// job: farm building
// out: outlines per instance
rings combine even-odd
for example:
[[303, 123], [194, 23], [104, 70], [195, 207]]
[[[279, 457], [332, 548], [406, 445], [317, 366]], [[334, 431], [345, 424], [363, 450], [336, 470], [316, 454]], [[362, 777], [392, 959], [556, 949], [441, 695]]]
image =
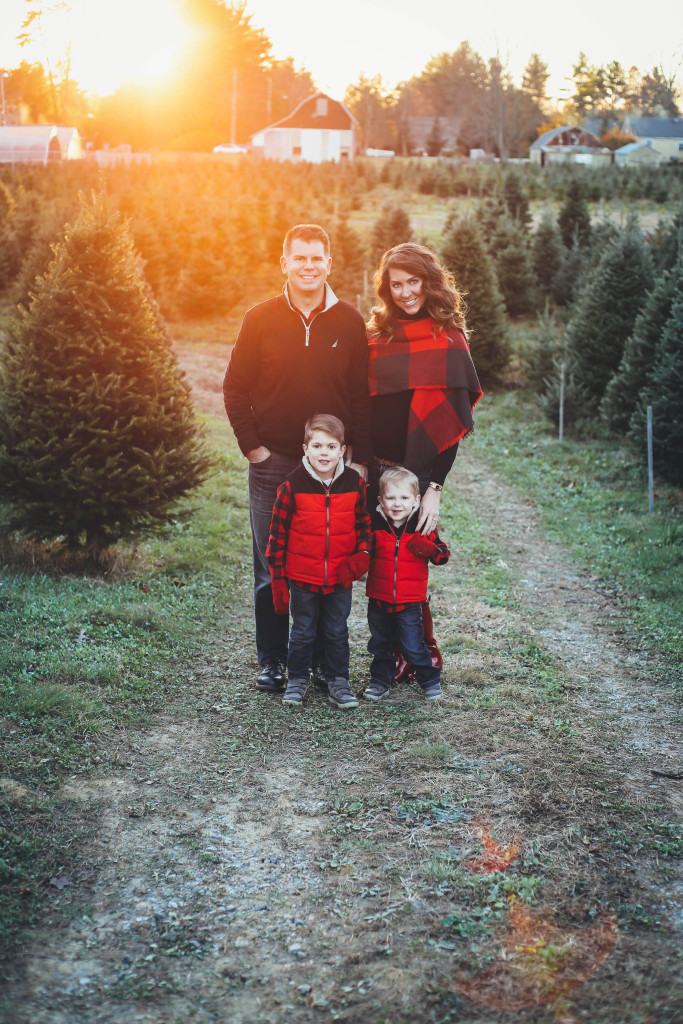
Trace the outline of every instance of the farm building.
[[665, 161], [666, 157], [661, 153], [644, 142], [633, 142], [625, 145], [616, 150], [614, 154], [615, 164], [622, 166], [636, 166], [646, 164], [650, 165], [660, 163]]
[[0, 163], [37, 163], [46, 164], [50, 162], [71, 159], [83, 159], [84, 150], [80, 136], [75, 127], [48, 125], [10, 125], [0, 127]]
[[301, 102], [288, 117], [267, 127], [251, 136], [252, 150], [254, 155], [276, 160], [306, 161], [317, 163], [330, 160], [334, 161], [353, 160], [355, 151], [355, 133], [358, 122], [343, 104], [322, 93], [319, 93]]
[[27, 163], [38, 163], [46, 165], [50, 162], [59, 161], [63, 159], [62, 149], [59, 140], [57, 127], [52, 125], [13, 125], [9, 126], [0, 126], [0, 163], [6, 164]]
[[578, 126], [562, 126], [547, 131], [532, 143], [529, 150], [530, 161], [543, 167], [551, 163], [573, 163], [599, 166], [612, 163], [612, 152], [603, 146], [599, 138], [592, 132]]
[[624, 115], [617, 118], [602, 119], [598, 118], [587, 119], [584, 123], [586, 129], [596, 132], [603, 132], [615, 127], [639, 143], [645, 143], [648, 147], [657, 151], [667, 160], [683, 161], [683, 118], [653, 117], [640, 117], [633, 115]]

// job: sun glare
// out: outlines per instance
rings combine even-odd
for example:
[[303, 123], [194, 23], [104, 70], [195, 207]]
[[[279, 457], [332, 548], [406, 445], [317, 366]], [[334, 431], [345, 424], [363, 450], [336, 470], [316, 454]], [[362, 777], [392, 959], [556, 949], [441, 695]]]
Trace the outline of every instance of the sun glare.
[[188, 40], [189, 30], [182, 19], [173, 0], [81, 0], [72, 5], [67, 24], [53, 25], [54, 34], [61, 32], [68, 36], [64, 41], [70, 48], [72, 75], [86, 91], [104, 95], [111, 93], [124, 82], [153, 83], [171, 74]]

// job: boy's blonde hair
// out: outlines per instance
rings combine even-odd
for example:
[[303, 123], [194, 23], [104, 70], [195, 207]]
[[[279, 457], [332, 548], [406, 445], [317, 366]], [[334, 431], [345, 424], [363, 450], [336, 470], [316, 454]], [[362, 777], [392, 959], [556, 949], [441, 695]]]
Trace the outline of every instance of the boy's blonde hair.
[[322, 431], [330, 435], [342, 445], [344, 444], [345, 430], [343, 422], [338, 418], [331, 414], [321, 414], [315, 414], [309, 418], [305, 425], [304, 432], [304, 443], [308, 444], [310, 440], [312, 433], [317, 430]]
[[379, 481], [379, 494], [382, 498], [386, 490], [391, 486], [399, 486], [401, 485], [410, 486], [417, 497], [419, 497], [419, 482], [417, 476], [411, 471], [403, 467], [393, 467], [385, 470], [382, 474]]

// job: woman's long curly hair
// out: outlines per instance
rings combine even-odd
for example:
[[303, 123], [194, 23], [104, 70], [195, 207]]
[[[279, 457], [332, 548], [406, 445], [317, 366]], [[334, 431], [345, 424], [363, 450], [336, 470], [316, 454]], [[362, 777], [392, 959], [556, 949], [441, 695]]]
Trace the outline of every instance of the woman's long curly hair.
[[371, 335], [387, 335], [389, 341], [393, 336], [397, 321], [404, 316], [392, 299], [389, 277], [389, 270], [393, 268], [404, 271], [420, 279], [426, 299], [424, 308], [439, 329], [458, 328], [466, 334], [463, 297], [458, 290], [453, 276], [428, 247], [412, 242], [406, 242], [393, 247], [384, 253], [374, 279], [375, 289], [381, 304], [372, 308], [367, 327]]

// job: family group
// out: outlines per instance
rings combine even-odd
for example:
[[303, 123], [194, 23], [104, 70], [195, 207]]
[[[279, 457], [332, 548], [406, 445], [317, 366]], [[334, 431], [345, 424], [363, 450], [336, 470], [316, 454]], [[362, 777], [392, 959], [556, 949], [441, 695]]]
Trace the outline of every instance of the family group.
[[473, 429], [473, 410], [482, 393], [470, 353], [461, 298], [452, 276], [429, 248], [412, 242], [395, 246], [382, 256], [375, 280], [378, 301], [366, 326], [357, 308], [337, 298], [327, 281], [332, 265], [328, 234], [317, 224], [301, 224], [291, 228], [284, 239], [281, 267], [285, 280], [281, 294], [247, 310], [223, 381], [225, 407], [241, 450], [249, 462], [249, 499], [253, 549], [256, 640], [259, 670], [255, 687], [265, 693], [283, 692], [285, 705], [301, 706], [311, 680], [339, 709], [357, 708], [358, 700], [350, 688], [348, 626], [353, 582], [367, 574], [370, 678], [362, 697], [382, 701], [395, 678], [397, 650], [410, 665], [426, 699], [437, 700], [442, 694], [439, 661], [425, 645], [423, 615], [427, 598], [428, 564], [445, 564], [450, 554], [437, 529], [442, 487], [456, 457], [459, 441]]

